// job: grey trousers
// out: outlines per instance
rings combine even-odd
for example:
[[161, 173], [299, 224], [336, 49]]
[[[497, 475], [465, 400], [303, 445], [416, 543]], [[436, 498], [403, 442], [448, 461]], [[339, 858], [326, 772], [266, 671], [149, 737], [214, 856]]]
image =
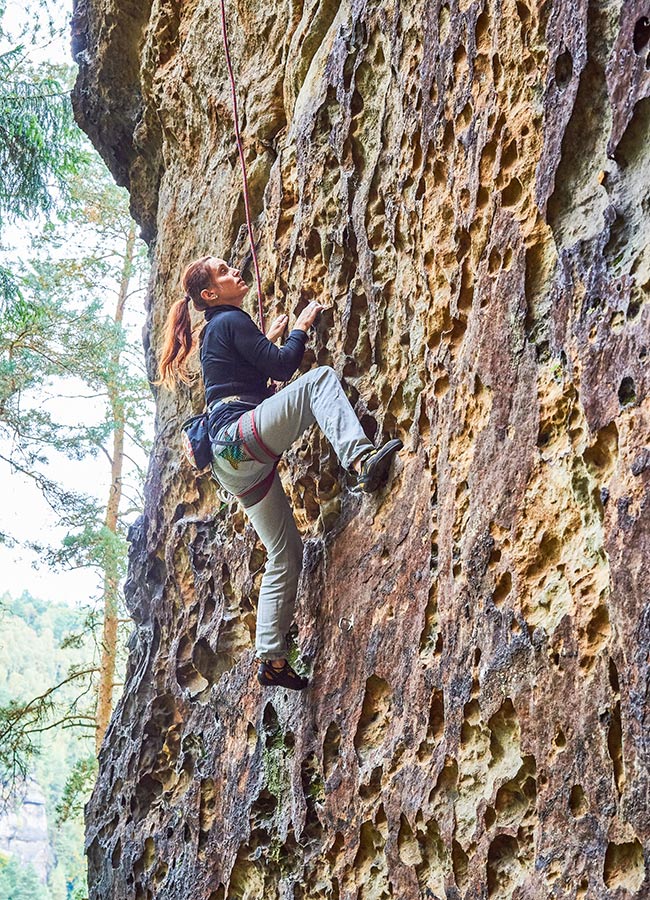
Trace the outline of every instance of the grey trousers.
[[[342, 465], [348, 469], [359, 456], [375, 447], [365, 434], [335, 373], [330, 367], [318, 367], [301, 376], [258, 405], [253, 412], [254, 424], [259, 438], [268, 449], [279, 456], [312, 424], [317, 423], [332, 445]], [[256, 636], [256, 654], [262, 661], [286, 657], [286, 635], [292, 623], [298, 580], [302, 566], [302, 541], [279, 477], [276, 472], [265, 498], [244, 510], [267, 551], [267, 560], [258, 602]], [[267, 477], [273, 469], [273, 462], [262, 463], [241, 452], [233, 453], [232, 449], [215, 443], [213, 447], [213, 466], [215, 475], [224, 489], [238, 496]], [[236, 437], [238, 422], [226, 426], [216, 436], [217, 440], [229, 440]]]

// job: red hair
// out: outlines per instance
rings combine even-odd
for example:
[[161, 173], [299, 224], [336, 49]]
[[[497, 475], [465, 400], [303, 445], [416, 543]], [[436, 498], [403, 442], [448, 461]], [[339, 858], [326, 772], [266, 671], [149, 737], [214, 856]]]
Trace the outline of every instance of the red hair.
[[178, 380], [188, 384], [190, 378], [186, 366], [187, 359], [195, 348], [192, 331], [189, 303], [193, 302], [195, 309], [202, 311], [209, 307], [201, 297], [201, 292], [213, 286], [213, 271], [210, 264], [211, 256], [205, 256], [190, 263], [185, 270], [182, 279], [182, 286], [186, 295], [174, 303], [169, 311], [166, 322], [164, 339], [159, 366], [160, 370], [160, 377], [156, 384], [163, 384], [173, 388]]

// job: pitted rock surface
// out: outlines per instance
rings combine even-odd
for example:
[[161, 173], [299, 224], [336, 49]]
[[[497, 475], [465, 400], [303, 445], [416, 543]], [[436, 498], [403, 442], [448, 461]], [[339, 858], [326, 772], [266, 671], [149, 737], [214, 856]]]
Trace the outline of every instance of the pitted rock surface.
[[[303, 667], [314, 674], [305, 694], [263, 689], [254, 681], [254, 616], [264, 555], [242, 513], [182, 463], [178, 424], [203, 405], [201, 385], [157, 394], [157, 435], [147, 483], [145, 514], [132, 531], [127, 597], [135, 623], [126, 684], [101, 751], [99, 780], [86, 813], [91, 898], [358, 900], [441, 898], [520, 900], [649, 897], [650, 407], [648, 399], [650, 252], [650, 7], [647, 0], [402, 0], [228, 1], [227, 10], [268, 318], [285, 309], [293, 318], [312, 297], [327, 304], [302, 366], [331, 365], [341, 377], [369, 437], [401, 436], [405, 444], [388, 485], [377, 498], [356, 496], [324, 438], [314, 429], [286, 455], [282, 476], [307, 545], [296, 616]], [[72, 43], [80, 69], [74, 96], [76, 115], [130, 195], [154, 259], [145, 340], [152, 378], [167, 309], [180, 294], [180, 272], [195, 257], [211, 252], [240, 263], [249, 251], [217, 2], [77, 0]]]

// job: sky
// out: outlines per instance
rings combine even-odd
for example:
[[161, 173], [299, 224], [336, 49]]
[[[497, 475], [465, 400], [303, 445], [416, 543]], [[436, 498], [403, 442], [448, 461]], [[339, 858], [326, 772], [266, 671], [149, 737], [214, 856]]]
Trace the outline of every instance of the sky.
[[[33, 482], [16, 472], [11, 472], [6, 464], [0, 464], [0, 533], [8, 533], [18, 542], [12, 546], [0, 545], [0, 595], [7, 592], [16, 597], [26, 590], [34, 596], [49, 602], [62, 602], [72, 605], [84, 605], [98, 597], [100, 587], [97, 575], [89, 570], [53, 571], [31, 551], [20, 546], [20, 542], [31, 540], [56, 545], [65, 536], [66, 530], [57, 526], [57, 516], [50, 508]], [[110, 472], [107, 461], [103, 456], [74, 462], [58, 454], [51, 461], [51, 473], [67, 487], [97, 497], [103, 504], [107, 500]], [[61, 33], [56, 39], [25, 40], [32, 62], [71, 63], [69, 32], [66, 24], [70, 17], [70, 6], [47, 0], [46, 4], [38, 4], [42, 17], [51, 12]], [[71, 423], [83, 421], [89, 424], [98, 420], [98, 410], [94, 402], [50, 397], [43, 401], [56, 416]], [[2, 23], [10, 46], [32, 13], [26, 12], [25, 4], [9, 0]], [[131, 334], [139, 335], [144, 321], [143, 292], [131, 298], [126, 323]], [[25, 252], [25, 243], [18, 228], [11, 232], [5, 231], [6, 243], [12, 242], [19, 253]], [[76, 395], [75, 386], [67, 381], [62, 392], [68, 395]], [[9, 449], [5, 443], [1, 451]]]

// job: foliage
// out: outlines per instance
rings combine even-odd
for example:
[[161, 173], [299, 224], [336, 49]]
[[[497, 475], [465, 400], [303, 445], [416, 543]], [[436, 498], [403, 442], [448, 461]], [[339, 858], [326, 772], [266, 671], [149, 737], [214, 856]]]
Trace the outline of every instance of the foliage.
[[58, 826], [72, 817], [80, 817], [90, 789], [96, 779], [98, 769], [97, 760], [94, 754], [76, 761], [65, 784], [62, 797], [56, 807], [56, 821]]
[[[69, 533], [58, 547], [30, 544], [51, 565], [95, 567], [101, 575], [113, 630], [120, 626], [118, 585], [125, 572], [126, 526], [140, 508], [144, 461], [148, 448], [146, 418], [152, 403], [139, 340], [134, 340], [123, 320], [126, 301], [143, 290], [147, 261], [143, 245], [136, 244], [126, 191], [116, 188], [100, 160], [73, 124], [68, 91], [72, 76], [70, 66], [30, 65], [19, 41], [0, 51], [0, 460], [36, 483]], [[90, 737], [95, 727], [98, 671], [103, 685], [113, 689], [114, 669], [106, 666], [106, 628], [99, 648], [98, 627], [109, 618], [92, 608], [67, 620], [62, 608], [47, 608], [27, 595], [15, 601], [5, 597], [3, 624], [9, 647], [30, 647], [26, 660], [0, 648], [0, 783], [20, 785], [21, 777], [36, 777], [47, 792], [50, 821], [57, 817], [58, 864], [51, 878], [72, 897], [85, 895], [79, 819], [96, 768]], [[62, 482], [55, 473], [58, 460], [79, 460], [89, 457], [102, 461], [98, 482], [108, 485], [114, 502], [105, 504]], [[73, 877], [60, 860], [76, 852]], [[0, 0], [0, 41], [7, 36], [3, 32], [3, 4]], [[16, 239], [18, 220], [31, 219]], [[124, 641], [118, 652], [118, 672], [123, 666]], [[11, 542], [11, 535], [0, 533], [0, 542]], [[52, 0], [35, 0], [44, 10]], [[21, 248], [15, 253], [7, 243], [12, 240]]]
[[0, 862], [0, 900], [51, 900], [51, 895], [49, 891], [39, 880], [33, 866], [29, 864], [25, 865], [13, 857], [4, 862]]
[[[71, 673], [83, 671], [84, 662], [93, 656], [92, 636], [86, 630], [86, 611], [59, 604], [44, 603], [25, 592], [18, 599], [5, 595], [0, 601], [0, 625], [4, 637], [0, 650], [0, 731], [6, 726], [5, 711], [11, 704], [29, 706], [31, 698], [44, 693], [43, 686], [67, 682], [49, 694], [51, 715], [60, 719], [72, 708], [81, 713], [84, 701], [91, 714], [94, 697], [90, 689], [83, 700], [80, 680], [65, 681]], [[29, 760], [28, 777], [36, 779], [45, 793], [47, 814], [50, 825], [51, 842], [57, 864], [50, 880], [51, 894], [58, 899], [63, 896], [54, 883], [76, 885], [80, 896], [85, 896], [85, 863], [83, 857], [83, 827], [80, 810], [87, 795], [94, 764], [92, 721], [85, 734], [77, 728], [60, 728], [34, 731], [30, 737], [39, 753]], [[32, 895], [39, 900], [50, 900], [50, 893]], [[15, 896], [0, 889], [0, 900]], [[67, 639], [72, 634], [82, 638], [71, 643]], [[40, 725], [47, 726], [50, 722], [44, 717]]]
[[[124, 418], [134, 479], [125, 487], [130, 509], [141, 508], [139, 485], [143, 479], [142, 462], [149, 446], [144, 422], [151, 405], [151, 394], [145, 374], [141, 347], [131, 338], [108, 304], [115, 301], [124, 275], [135, 276], [134, 292], [140, 291], [147, 265], [144, 248], [140, 246], [133, 261], [125, 260], [125, 250], [132, 227], [126, 193], [114, 185], [100, 160], [93, 156], [70, 181], [70, 203], [57, 221], [49, 221], [34, 240], [32, 260], [16, 278], [21, 294], [8, 300], [0, 314], [0, 439], [0, 458], [35, 481], [56, 513], [71, 530], [63, 546], [52, 550], [33, 544], [53, 564], [105, 566], [110, 555], [124, 557], [124, 541], [108, 534], [101, 524], [104, 507], [77, 491], [64, 488], [48, 475], [48, 461], [60, 453], [72, 459], [101, 455], [111, 462], [111, 443], [115, 426], [115, 411], [110, 397], [118, 398], [120, 416]], [[91, 405], [99, 415], [86, 424], [78, 417], [68, 425], [58, 412], [57, 398], [65, 395], [64, 380], [70, 383], [69, 399], [83, 409]]]
[[32, 68], [25, 61], [24, 48], [19, 46], [0, 55], [0, 227], [3, 219], [23, 218], [39, 211], [49, 211], [54, 204], [58, 194], [65, 196], [69, 177], [77, 168], [82, 151], [78, 132], [73, 119], [65, 71], [48, 67]]

